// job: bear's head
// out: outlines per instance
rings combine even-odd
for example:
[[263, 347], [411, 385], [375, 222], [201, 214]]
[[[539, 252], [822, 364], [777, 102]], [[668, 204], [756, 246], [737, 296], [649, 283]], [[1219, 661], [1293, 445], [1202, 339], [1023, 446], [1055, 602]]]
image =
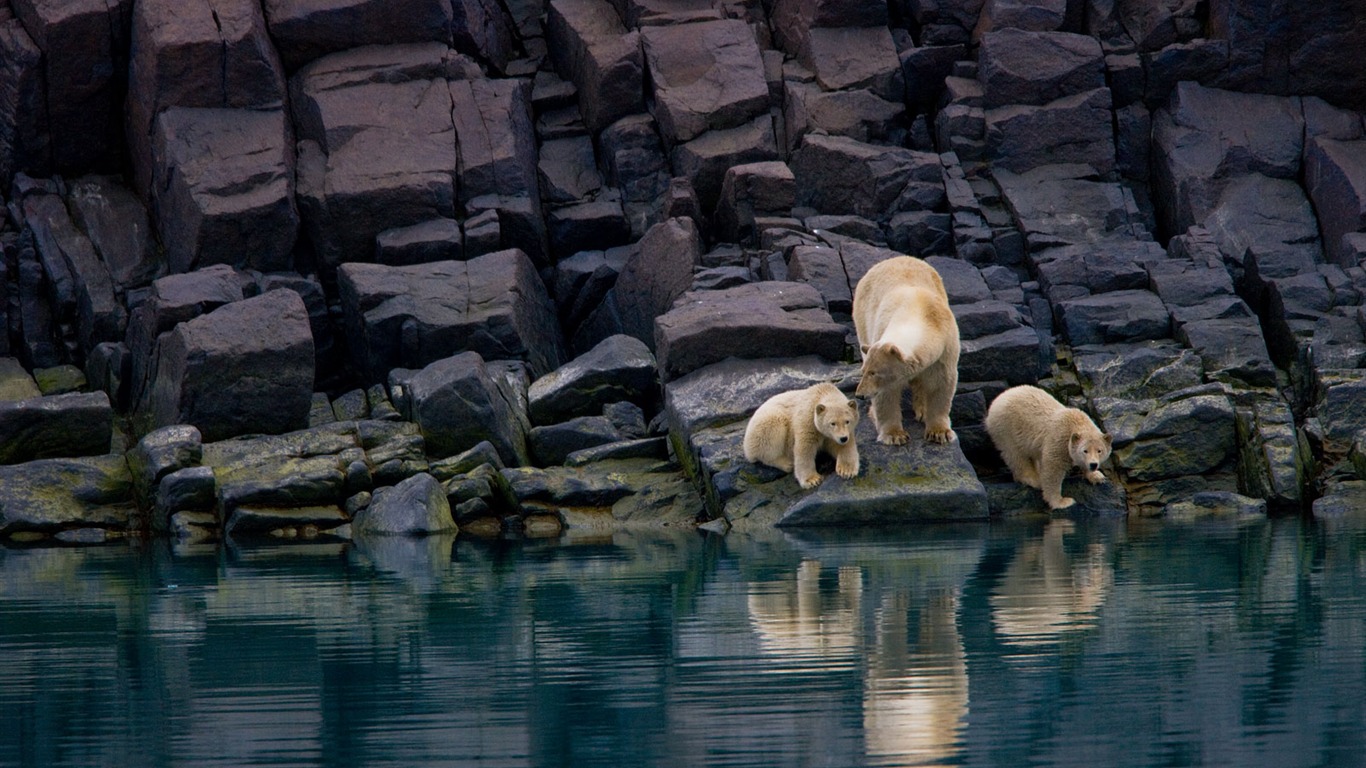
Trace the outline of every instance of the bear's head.
[[847, 400], [840, 394], [826, 397], [816, 404], [814, 411], [815, 426], [821, 434], [839, 444], [846, 444], [854, 439], [854, 433], [859, 419], [859, 415], [856, 401], [851, 399]]
[[1069, 446], [1069, 453], [1075, 466], [1087, 472], [1098, 471], [1102, 463], [1110, 456], [1112, 444], [1112, 436], [1107, 433], [1102, 434], [1094, 432], [1088, 434], [1081, 432], [1073, 432], [1070, 437]]
[[861, 379], [856, 389], [856, 395], [866, 397], [872, 396], [885, 389], [900, 385], [908, 378], [915, 367], [915, 362], [910, 356], [904, 355], [898, 347], [889, 342], [880, 342], [863, 348], [863, 361]]

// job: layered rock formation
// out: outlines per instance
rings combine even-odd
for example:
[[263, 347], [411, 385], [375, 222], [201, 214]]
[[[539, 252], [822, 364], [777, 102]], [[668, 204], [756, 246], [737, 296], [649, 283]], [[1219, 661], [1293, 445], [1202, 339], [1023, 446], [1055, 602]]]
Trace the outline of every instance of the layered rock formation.
[[[143, 530], [190, 536], [315, 535], [351, 524], [368, 535], [639, 525], [857, 525], [987, 517], [1043, 507], [1006, 475], [980, 425], [990, 399], [1011, 384], [1036, 383], [1089, 412], [1115, 437], [1109, 486], [1065, 488], [1094, 513], [1158, 515], [1199, 495], [1202, 510], [1237, 509], [1250, 496], [1276, 509], [1338, 513], [1366, 477], [1366, 67], [1343, 53], [1366, 44], [1366, 5], [1340, 0], [1292, 10], [1268, 0], [1028, 2], [1016, 0], [777, 0], [512, 0], [80, 2], [0, 1], [0, 269], [0, 539], [98, 539]], [[899, 252], [925, 256], [942, 274], [963, 338], [953, 446], [882, 447], [862, 431], [863, 474], [803, 494], [790, 477], [744, 462], [739, 446], [746, 418], [769, 394], [823, 380], [852, 391], [859, 371], [850, 315], [853, 287], [870, 266]]]

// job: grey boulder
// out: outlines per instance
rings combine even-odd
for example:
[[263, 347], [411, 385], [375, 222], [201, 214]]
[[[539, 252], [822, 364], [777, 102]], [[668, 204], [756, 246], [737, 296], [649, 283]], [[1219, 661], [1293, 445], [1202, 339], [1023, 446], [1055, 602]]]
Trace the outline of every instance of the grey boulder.
[[619, 334], [606, 339], [584, 354], [533, 382], [528, 392], [530, 418], [533, 424], [546, 425], [581, 416], [598, 416], [606, 404], [622, 401], [648, 403], [657, 397], [657, 378], [655, 357], [644, 343], [633, 337]]
[[306, 307], [297, 292], [282, 289], [226, 305], [194, 319], [182, 323], [156, 341], [147, 386], [137, 407], [137, 428], [140, 433], [171, 424], [188, 424], [198, 427], [207, 441], [249, 433], [278, 434], [307, 426], [315, 373], [314, 344]]
[[445, 490], [440, 482], [427, 473], [420, 473], [392, 487], [377, 489], [368, 507], [358, 513], [352, 523], [353, 533], [358, 536], [373, 535], [427, 535], [451, 531], [456, 529]]

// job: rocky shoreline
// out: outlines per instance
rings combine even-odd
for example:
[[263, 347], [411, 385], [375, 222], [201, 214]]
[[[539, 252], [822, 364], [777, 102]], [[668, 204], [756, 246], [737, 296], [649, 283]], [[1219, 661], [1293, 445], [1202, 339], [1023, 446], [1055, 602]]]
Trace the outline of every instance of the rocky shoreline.
[[[1339, 52], [1366, 44], [1366, 3], [1337, 0], [1292, 12], [1265, 0], [901, 0], [888, 4], [848, 0], [336, 0], [327, 4], [290, 0], [0, 1], [0, 267], [0, 543], [92, 543], [143, 533], [197, 540], [459, 532], [490, 537], [656, 526], [733, 529], [976, 519], [1044, 510], [1039, 494], [1011, 483], [981, 426], [988, 402], [1011, 384], [1036, 384], [1089, 413], [1115, 440], [1105, 486], [1070, 477], [1064, 489], [1089, 514], [1153, 516], [1353, 512], [1366, 500], [1366, 68]], [[853, 287], [872, 264], [903, 252], [924, 257], [942, 274], [963, 340], [952, 445], [878, 446], [867, 418], [858, 427], [863, 473], [803, 492], [792, 477], [742, 459], [745, 419], [771, 394], [825, 380], [852, 394], [859, 371], [850, 311]]]

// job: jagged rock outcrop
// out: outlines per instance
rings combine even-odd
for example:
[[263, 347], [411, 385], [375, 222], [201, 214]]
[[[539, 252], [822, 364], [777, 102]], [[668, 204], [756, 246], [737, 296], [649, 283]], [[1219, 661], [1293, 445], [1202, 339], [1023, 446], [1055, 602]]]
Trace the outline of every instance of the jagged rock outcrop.
[[[142, 528], [180, 536], [343, 535], [392, 506], [420, 507], [491, 535], [725, 517], [738, 527], [977, 517], [1038, 508], [1031, 492], [1009, 481], [980, 423], [992, 398], [1012, 384], [1038, 383], [1115, 434], [1110, 486], [1068, 488], [1092, 513], [1188, 516], [1313, 508], [1329, 514], [1356, 499], [1366, 375], [1366, 72], [1347, 54], [1366, 39], [1349, 0], [1292, 8], [1261, 0], [1098, 2], [784, 0], [722, 6], [687, 0], [121, 1], [14, 0], [0, 10], [0, 424], [10, 431], [0, 495], [36, 505], [31, 517], [0, 508], [0, 533], [99, 540]], [[864, 447], [865, 473], [809, 492], [740, 458], [737, 440], [763, 393], [824, 379], [852, 390], [858, 353], [850, 314], [857, 281], [876, 262], [904, 251], [927, 259], [941, 273], [962, 335], [954, 446]], [[105, 472], [126, 457], [128, 477]]]

